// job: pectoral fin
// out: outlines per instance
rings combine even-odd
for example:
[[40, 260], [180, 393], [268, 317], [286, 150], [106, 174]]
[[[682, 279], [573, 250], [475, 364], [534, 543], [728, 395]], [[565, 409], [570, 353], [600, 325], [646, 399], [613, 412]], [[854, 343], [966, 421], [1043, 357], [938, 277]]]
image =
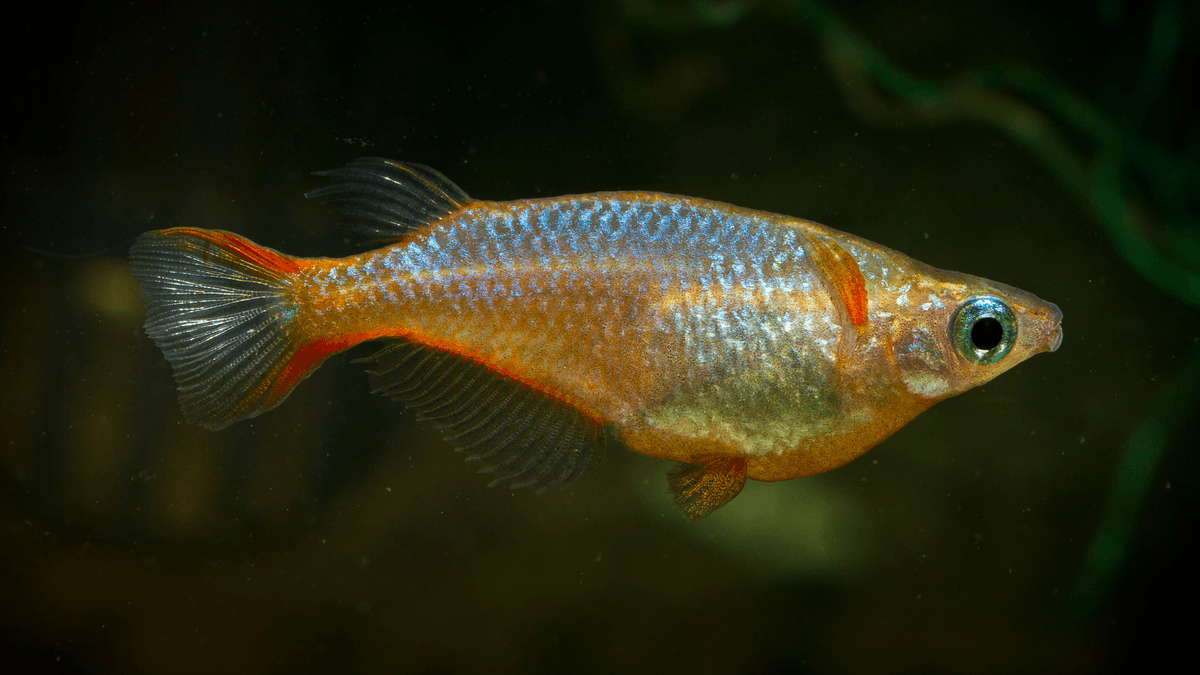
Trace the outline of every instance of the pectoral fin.
[[746, 476], [746, 461], [741, 458], [713, 458], [696, 463], [680, 464], [668, 472], [669, 488], [675, 496], [675, 502], [685, 513], [689, 519], [696, 520], [711, 513], [739, 494], [745, 484]]
[[865, 287], [865, 280], [854, 257], [832, 239], [826, 239], [809, 234], [806, 249], [821, 272], [832, 296], [835, 301], [840, 301], [852, 326], [857, 327], [865, 326], [868, 321], [868, 300]]

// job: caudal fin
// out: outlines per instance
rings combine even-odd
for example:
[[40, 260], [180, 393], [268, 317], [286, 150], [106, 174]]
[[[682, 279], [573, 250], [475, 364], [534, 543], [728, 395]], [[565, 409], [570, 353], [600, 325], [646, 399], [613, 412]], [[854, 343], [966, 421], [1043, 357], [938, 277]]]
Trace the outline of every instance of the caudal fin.
[[304, 262], [259, 246], [227, 232], [179, 228], [142, 234], [130, 250], [130, 271], [140, 282], [147, 311], [146, 332], [160, 348], [171, 365], [179, 387], [181, 408], [187, 421], [215, 430], [257, 415], [279, 404], [299, 381], [306, 377], [329, 353], [304, 341], [295, 327], [296, 309], [289, 295], [289, 277], [304, 267]]

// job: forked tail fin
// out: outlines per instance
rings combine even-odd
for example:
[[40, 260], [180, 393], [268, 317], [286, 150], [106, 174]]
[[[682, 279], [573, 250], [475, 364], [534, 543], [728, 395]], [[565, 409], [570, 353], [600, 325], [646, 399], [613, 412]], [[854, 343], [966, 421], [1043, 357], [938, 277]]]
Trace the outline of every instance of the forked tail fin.
[[139, 280], [147, 311], [146, 332], [160, 348], [171, 365], [178, 385], [182, 410], [187, 421], [215, 430], [257, 415], [281, 403], [295, 385], [317, 367], [331, 351], [321, 344], [305, 341], [296, 327], [296, 308], [289, 295], [290, 278], [306, 264], [227, 232], [182, 228], [144, 233], [130, 250], [130, 271]]

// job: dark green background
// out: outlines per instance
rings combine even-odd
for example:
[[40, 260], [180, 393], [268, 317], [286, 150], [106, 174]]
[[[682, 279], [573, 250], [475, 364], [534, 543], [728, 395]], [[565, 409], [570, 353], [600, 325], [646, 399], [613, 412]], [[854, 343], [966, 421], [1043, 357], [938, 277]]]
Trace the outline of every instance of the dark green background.
[[[1130, 547], [1108, 582], [1074, 595], [1130, 438], [1200, 342], [1198, 312], [1135, 273], [1111, 242], [1090, 202], [1005, 128], [985, 121], [904, 113], [907, 102], [847, 77], [801, 12], [784, 2], [749, 3], [736, 22], [701, 21], [691, 3], [626, 1], [453, 7], [211, 3], [184, 8], [135, 1], [76, 10], [28, 3], [5, 20], [7, 126], [3, 127], [3, 332], [0, 357], [0, 622], [5, 660], [37, 670], [145, 672], [331, 670], [471, 672], [1110, 672], [1145, 667], [1147, 655], [1188, 655], [1193, 637], [1173, 612], [1195, 607], [1196, 580], [1186, 554], [1197, 537], [1196, 401], [1183, 398], [1139, 507], [1123, 511]], [[752, 485], [708, 520], [687, 523], [669, 501], [662, 462], [618, 450], [572, 489], [542, 496], [493, 488], [402, 408], [370, 394], [354, 353], [333, 358], [274, 412], [214, 434], [182, 423], [167, 363], [141, 330], [141, 304], [123, 254], [140, 231], [183, 225], [227, 229], [292, 255], [344, 255], [361, 249], [302, 193], [324, 183], [309, 174], [368, 154], [433, 165], [477, 198], [506, 199], [624, 188], [680, 193], [809, 218], [890, 246], [927, 263], [1004, 281], [1057, 303], [1065, 313], [1063, 348], [934, 408], [850, 466], [811, 479]], [[951, 85], [976, 69], [1009, 62], [1030, 67], [1097, 108], [1128, 133], [1192, 168], [1200, 143], [1189, 91], [1200, 23], [1185, 3], [1157, 3], [1178, 10], [1176, 59], [1156, 75], [1145, 56], [1155, 51], [1153, 10], [1111, 0], [1077, 4], [881, 0], [829, 6], [865, 42], [912, 76]], [[1153, 184], [1131, 178], [1123, 186], [1139, 213], [1185, 221], [1196, 211], [1186, 194], [1165, 215]], [[1079, 131], [1047, 114], [1056, 132], [1086, 155]]]

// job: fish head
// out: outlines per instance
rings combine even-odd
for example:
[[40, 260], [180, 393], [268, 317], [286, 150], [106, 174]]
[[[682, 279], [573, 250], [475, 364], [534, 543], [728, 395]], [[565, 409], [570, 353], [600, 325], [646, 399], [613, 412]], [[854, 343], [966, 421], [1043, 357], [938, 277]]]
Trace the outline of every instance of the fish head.
[[928, 297], [928, 302], [914, 303], [894, 325], [892, 337], [892, 355], [900, 380], [909, 393], [922, 398], [940, 400], [985, 383], [1037, 353], [1055, 351], [1062, 342], [1062, 314], [1058, 307], [1027, 292], [996, 282], [963, 274], [931, 270], [936, 276], [919, 285], [919, 297]]

